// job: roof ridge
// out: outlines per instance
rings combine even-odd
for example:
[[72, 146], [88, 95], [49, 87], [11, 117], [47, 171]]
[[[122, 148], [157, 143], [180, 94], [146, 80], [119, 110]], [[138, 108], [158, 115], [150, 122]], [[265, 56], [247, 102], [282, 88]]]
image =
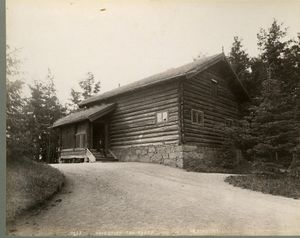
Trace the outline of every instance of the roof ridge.
[[96, 101], [106, 98], [114, 96], [143, 87], [144, 87], [163, 81], [173, 78], [180, 77], [178, 76], [184, 75], [198, 68], [198, 70], [202, 66], [207, 63], [213, 62], [218, 59], [226, 56], [223, 52], [222, 53], [216, 54], [209, 56], [204, 57], [196, 60], [174, 68], [168, 69], [160, 73], [154, 74], [127, 84], [93, 96], [80, 102], [78, 106], [83, 106]]

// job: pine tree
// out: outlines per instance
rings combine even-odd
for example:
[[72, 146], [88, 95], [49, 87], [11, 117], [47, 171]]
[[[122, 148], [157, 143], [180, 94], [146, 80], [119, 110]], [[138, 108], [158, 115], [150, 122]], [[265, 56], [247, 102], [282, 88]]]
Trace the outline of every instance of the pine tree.
[[246, 81], [249, 77], [250, 73], [249, 69], [250, 67], [250, 58], [249, 56], [243, 48], [242, 41], [238, 36], [234, 36], [234, 41], [232, 45], [230, 53], [228, 58], [233, 67], [233, 68], [238, 76], [242, 81]]
[[285, 29], [274, 20], [271, 27], [267, 31], [262, 29], [258, 35], [258, 45], [261, 51], [260, 58], [264, 66], [266, 78], [262, 82], [262, 90], [259, 99], [259, 103], [251, 108], [251, 119], [252, 137], [255, 143], [251, 151], [258, 159], [280, 163], [287, 163], [291, 156], [291, 151], [295, 148], [297, 135], [295, 130], [296, 126], [296, 121], [294, 115], [295, 105], [295, 81], [299, 80], [299, 70], [296, 65], [299, 65], [290, 55], [292, 41], [284, 39], [287, 33]]
[[30, 137], [32, 144], [31, 148], [34, 153], [35, 159], [41, 161], [50, 162], [54, 160], [56, 156], [57, 138], [56, 132], [50, 128], [54, 121], [61, 117], [64, 113], [65, 109], [61, 106], [56, 95], [56, 92], [53, 81], [53, 76], [50, 70], [48, 71], [46, 82], [39, 81], [35, 81], [33, 86], [30, 86], [31, 92], [31, 96], [27, 105], [26, 110], [28, 115], [28, 122], [27, 127], [30, 132]]
[[26, 116], [24, 115], [23, 108], [26, 102], [26, 100], [21, 96], [24, 83], [21, 78], [23, 73], [20, 70], [21, 61], [18, 57], [17, 53], [18, 49], [12, 49], [7, 45], [6, 58], [6, 73], [7, 71], [6, 80], [6, 126], [7, 158], [9, 159], [18, 157], [22, 155], [26, 156], [30, 156], [30, 152], [27, 145], [28, 141], [26, 137], [26, 131], [24, 125], [26, 120]]

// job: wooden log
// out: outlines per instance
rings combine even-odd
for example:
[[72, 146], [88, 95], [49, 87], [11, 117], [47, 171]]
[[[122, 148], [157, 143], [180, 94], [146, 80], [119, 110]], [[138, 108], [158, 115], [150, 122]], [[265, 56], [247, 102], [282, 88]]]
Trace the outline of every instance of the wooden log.
[[149, 110], [147, 110], [147, 113], [142, 113], [139, 111], [135, 113], [135, 115], [125, 113], [121, 116], [115, 117], [117, 116], [112, 116], [111, 121], [113, 123], [123, 122], [133, 120], [137, 120], [145, 118], [151, 118], [156, 117], [156, 113], [160, 111], [166, 111], [170, 114], [168, 115], [173, 115], [178, 113], [178, 108], [176, 107], [170, 107], [170, 106], [165, 109], [160, 109], [162, 108], [156, 109], [158, 108], [153, 108]]
[[171, 141], [177, 143], [178, 143], [178, 134], [175, 135], [167, 136], [160, 137], [162, 136], [149, 138], [143, 140], [139, 139], [140, 140], [128, 140], [120, 142], [111, 142], [111, 145], [114, 146], [129, 145], [133, 145], [149, 143], [162, 142]]
[[133, 128], [136, 130], [126, 130], [122, 131], [116, 130], [111, 132], [110, 135], [113, 139], [114, 138], [117, 136], [123, 135], [124, 134], [128, 136], [129, 135], [139, 135], [142, 133], [162, 132], [173, 131], [178, 131], [178, 125], [176, 124], [172, 125], [161, 126], [156, 128], [151, 127], [147, 128], [137, 128], [139, 129]]
[[[156, 123], [156, 118], [154, 117], [150, 117], [152, 118], [148, 118], [140, 120], [132, 120], [124, 122], [115, 123], [111, 122], [111, 127], [110, 127], [112, 130], [118, 128], [131, 128], [139, 126], [142, 126], [153, 125], [154, 128], [157, 124]], [[162, 124], [167, 125], [170, 123], [179, 121], [178, 120], [178, 115], [174, 115], [169, 117], [169, 121], [165, 123]]]
[[131, 144], [127, 145], [116, 145], [112, 146], [112, 149], [129, 148], [136, 148], [144, 146], [151, 146], [168, 145], [176, 144], [179, 142], [176, 140], [172, 141], [172, 140], [170, 141], [163, 141], [162, 143], [162, 141], [146, 143], [140, 143], [132, 145]]
[[176, 104], [177, 102], [177, 97], [173, 97], [175, 98], [167, 99], [162, 101], [162, 100], [155, 101], [151, 103], [149, 103], [141, 102], [133, 106], [126, 107], [122, 107], [118, 106], [117, 110], [115, 112], [116, 115], [125, 113], [129, 112], [133, 112], [138, 111], [145, 109], [149, 109], [155, 107], [160, 107], [166, 105]]
[[238, 118], [238, 111], [235, 111], [221, 108], [215, 107], [208, 105], [206, 105], [201, 102], [202, 103], [198, 103], [196, 102], [198, 101], [189, 99], [189, 101], [185, 103], [186, 107], [185, 107], [186, 109], [184, 114], [185, 116], [191, 114], [188, 112], [192, 109], [203, 111], [207, 114], [208, 114], [221, 117]]
[[232, 102], [229, 103], [225, 101], [227, 100], [222, 99], [221, 101], [219, 98], [210, 97], [212, 96], [202, 95], [200, 94], [195, 91], [193, 93], [193, 90], [185, 90], [186, 97], [188, 100], [192, 100], [204, 103], [208, 105], [215, 106], [221, 108], [230, 108], [234, 110], [237, 106], [239, 104]]
[[111, 143], [113, 143], [123, 141], [134, 141], [136, 140], [141, 141], [150, 138], [154, 138], [158, 137], [163, 138], [169, 136], [175, 135], [179, 136], [178, 135], [177, 129], [176, 131], [161, 132], [143, 133], [143, 132], [139, 135], [125, 135], [121, 137], [112, 137], [111, 139]]
[[153, 124], [146, 126], [139, 126], [127, 127], [122, 126], [120, 127], [116, 126], [112, 129], [110, 129], [110, 133], [113, 134], [122, 134], [128, 132], [138, 132], [144, 129], [145, 130], [152, 129], [154, 128], [161, 129], [165, 128], [169, 126], [173, 126], [177, 127], [177, 121], [169, 123], [171, 122], [169, 122], [166, 126], [166, 124], [157, 124], [155, 128], [153, 125]]
[[129, 95], [125, 97], [118, 99], [118, 102], [121, 107], [130, 106], [136, 105], [139, 101], [140, 103], [142, 98], [143, 101], [150, 101], [158, 99], [156, 100], [158, 101], [162, 100], [165, 98], [172, 98], [172, 97], [177, 95], [178, 91], [178, 89], [174, 88], [176, 89], [166, 90], [162, 92], [157, 92], [150, 95], [143, 95], [145, 94], [135, 95], [136, 94]]

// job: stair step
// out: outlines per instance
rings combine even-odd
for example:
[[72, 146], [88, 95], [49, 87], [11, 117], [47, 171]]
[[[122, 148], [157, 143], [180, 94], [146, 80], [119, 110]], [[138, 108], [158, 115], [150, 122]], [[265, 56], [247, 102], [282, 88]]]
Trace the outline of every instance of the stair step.
[[93, 154], [96, 159], [96, 161], [101, 162], [117, 162], [118, 160], [116, 159], [109, 153], [105, 156], [102, 152], [98, 151], [95, 149], [90, 149], [91, 153]]

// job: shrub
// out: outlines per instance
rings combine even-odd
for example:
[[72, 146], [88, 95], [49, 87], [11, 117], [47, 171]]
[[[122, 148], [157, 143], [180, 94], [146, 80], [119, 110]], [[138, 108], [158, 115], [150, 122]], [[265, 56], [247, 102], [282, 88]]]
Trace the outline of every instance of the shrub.
[[230, 176], [225, 179], [225, 181], [234, 186], [261, 192], [275, 195], [279, 195], [294, 198], [300, 198], [300, 180], [286, 175], [278, 175], [275, 177], [267, 175], [263, 175], [251, 174], [253, 175], [237, 176]]

